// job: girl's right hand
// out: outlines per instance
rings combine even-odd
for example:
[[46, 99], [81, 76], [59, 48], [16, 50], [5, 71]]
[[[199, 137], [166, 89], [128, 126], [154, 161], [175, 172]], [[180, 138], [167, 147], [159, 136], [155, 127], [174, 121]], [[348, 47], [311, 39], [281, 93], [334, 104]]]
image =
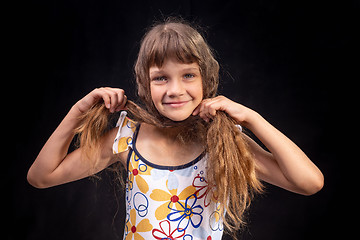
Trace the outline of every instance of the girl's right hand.
[[100, 101], [104, 102], [106, 108], [108, 108], [111, 113], [113, 113], [117, 111], [123, 110], [127, 101], [127, 98], [123, 89], [106, 87], [101, 87], [103, 88], [97, 88], [92, 91], [84, 97], [77, 102], [74, 106], [75, 107], [82, 113], [83, 113], [89, 110], [92, 106]]

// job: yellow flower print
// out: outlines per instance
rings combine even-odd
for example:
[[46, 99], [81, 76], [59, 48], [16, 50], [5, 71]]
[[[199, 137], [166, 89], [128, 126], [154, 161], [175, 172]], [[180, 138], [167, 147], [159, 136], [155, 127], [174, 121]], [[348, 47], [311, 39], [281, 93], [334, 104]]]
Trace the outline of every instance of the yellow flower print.
[[153, 227], [150, 223], [149, 219], [145, 219], [141, 220], [137, 225], [136, 222], [136, 213], [135, 209], [131, 209], [130, 212], [130, 219], [126, 224], [126, 229], [128, 229], [128, 233], [125, 239], [128, 240], [133, 240], [131, 239], [138, 240], [146, 240], [139, 234], [142, 232], [147, 232], [152, 230], [154, 228]]
[[177, 194], [177, 189], [174, 189], [166, 191], [159, 189], [154, 189], [150, 195], [151, 200], [165, 202], [157, 208], [155, 212], [155, 216], [157, 220], [161, 220], [166, 219], [167, 215], [171, 212], [171, 208], [181, 209], [181, 204], [180, 206], [179, 201], [185, 201], [190, 195], [191, 197], [189, 198], [195, 198], [191, 195], [195, 194], [196, 188], [192, 186], [190, 186], [186, 188], [179, 194]]
[[130, 191], [133, 187], [134, 180], [142, 193], [147, 193], [149, 189], [149, 186], [142, 176], [143, 175], [150, 175], [151, 171], [153, 168], [143, 163], [139, 164], [139, 160], [137, 155], [136, 155], [134, 151], [133, 151], [130, 159], [128, 172], [129, 170], [128, 183]]
[[210, 216], [209, 220], [210, 228], [213, 230], [211, 231], [216, 231], [218, 230], [223, 231], [224, 227], [222, 222], [220, 221], [219, 221], [221, 217], [220, 213], [221, 209], [221, 206], [219, 202], [217, 202], [216, 205], [216, 209]]
[[134, 132], [136, 128], [136, 123], [128, 118], [126, 117], [124, 120], [123, 124], [119, 127], [122, 129], [123, 135], [126, 131], [127, 132], [129, 133], [125, 135], [127, 137], [122, 137], [118, 140], [118, 144], [117, 147], [118, 153], [123, 152], [127, 150], [129, 145], [132, 141], [132, 137]]
[[132, 137], [123, 137], [119, 139], [118, 144], [118, 151], [119, 153], [122, 152], [126, 151], [128, 147], [129, 142], [133, 141], [132, 140]]

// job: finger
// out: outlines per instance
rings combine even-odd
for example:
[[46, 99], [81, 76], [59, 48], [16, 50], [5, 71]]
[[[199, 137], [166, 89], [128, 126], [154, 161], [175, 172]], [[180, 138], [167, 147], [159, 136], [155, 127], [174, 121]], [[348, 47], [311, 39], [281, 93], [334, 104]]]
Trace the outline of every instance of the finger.
[[105, 89], [106, 94], [109, 96], [110, 100], [110, 105], [109, 110], [112, 114], [114, 112], [116, 107], [117, 107], [118, 103], [118, 97], [117, 93], [114, 89], [110, 89], [109, 88]]
[[218, 110], [223, 110], [223, 102], [221, 98], [215, 98], [205, 104], [206, 105], [205, 109], [206, 109], [205, 113], [211, 118], [215, 116]]
[[119, 111], [123, 109], [127, 101], [127, 98], [123, 89], [117, 89], [116, 91], [117, 95], [117, 99], [118, 101], [116, 106], [115, 111]]
[[205, 111], [209, 102], [212, 100], [210, 99], [205, 99], [201, 102], [199, 111], [200, 113]]
[[212, 106], [211, 105], [208, 109], [208, 114], [209, 114], [211, 118], [215, 116], [216, 115], [217, 109]]
[[199, 114], [198, 114], [200, 118], [207, 122], [209, 121], [209, 119], [205, 113], [203, 112], [199, 112]]
[[209, 116], [206, 111], [205, 109], [203, 112], [202, 110], [199, 114], [200, 117], [207, 122], [209, 121]]
[[102, 92], [101, 95], [101, 97], [103, 100], [106, 108], [110, 109], [111, 105], [111, 101], [110, 97], [106, 92]]
[[115, 110], [117, 112], [123, 110], [125, 110], [125, 106], [127, 101], [127, 96], [125, 95], [121, 95], [122, 99], [120, 103], [119, 101], [119, 104]]

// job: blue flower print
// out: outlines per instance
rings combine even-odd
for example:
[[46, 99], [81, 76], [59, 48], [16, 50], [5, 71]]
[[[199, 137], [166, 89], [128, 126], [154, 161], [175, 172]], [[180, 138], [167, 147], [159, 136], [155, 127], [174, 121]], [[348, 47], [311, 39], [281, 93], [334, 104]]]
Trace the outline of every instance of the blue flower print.
[[217, 202], [216, 205], [216, 209], [210, 216], [209, 221], [209, 225], [212, 231], [223, 231], [224, 228], [223, 223], [221, 219], [220, 210], [221, 210], [221, 206], [219, 202]]
[[167, 219], [170, 221], [179, 221], [177, 228], [181, 230], [177, 230], [179, 231], [185, 231], [189, 225], [190, 222], [194, 228], [198, 228], [200, 226], [203, 219], [202, 212], [203, 212], [203, 208], [199, 205], [195, 205], [197, 201], [197, 196], [194, 194], [188, 197], [185, 201], [185, 203], [179, 202], [181, 201], [178, 202], [181, 207], [178, 208], [180, 209], [174, 209], [170, 207], [170, 202], [167, 208], [171, 209], [171, 213], [167, 215]]
[[193, 240], [193, 236], [189, 235], [191, 234], [186, 234], [183, 238], [183, 240]]
[[152, 179], [156, 180], [157, 181], [164, 178], [167, 178], [168, 183], [168, 189], [171, 190], [177, 189], [179, 186], [179, 176], [189, 177], [191, 174], [192, 173], [191, 168], [187, 168], [189, 169], [184, 169], [173, 171], [175, 170], [171, 170], [153, 169], [152, 172]]
[[146, 194], [144, 194], [140, 192], [136, 192], [133, 199], [133, 205], [135, 209], [140, 217], [145, 217], [147, 214], [148, 213], [149, 201], [145, 195]]

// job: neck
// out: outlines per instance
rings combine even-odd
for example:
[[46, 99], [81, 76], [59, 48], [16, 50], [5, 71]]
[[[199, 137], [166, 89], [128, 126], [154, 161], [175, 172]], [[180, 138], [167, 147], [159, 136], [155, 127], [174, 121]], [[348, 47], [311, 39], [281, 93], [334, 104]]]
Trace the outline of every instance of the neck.
[[180, 141], [179, 136], [180, 136], [182, 131], [184, 130], [183, 127], [159, 127], [154, 125], [143, 123], [142, 125], [145, 127], [148, 133], [153, 135], [154, 137], [165, 140], [166, 142], [177, 143], [182, 143], [182, 141]]

